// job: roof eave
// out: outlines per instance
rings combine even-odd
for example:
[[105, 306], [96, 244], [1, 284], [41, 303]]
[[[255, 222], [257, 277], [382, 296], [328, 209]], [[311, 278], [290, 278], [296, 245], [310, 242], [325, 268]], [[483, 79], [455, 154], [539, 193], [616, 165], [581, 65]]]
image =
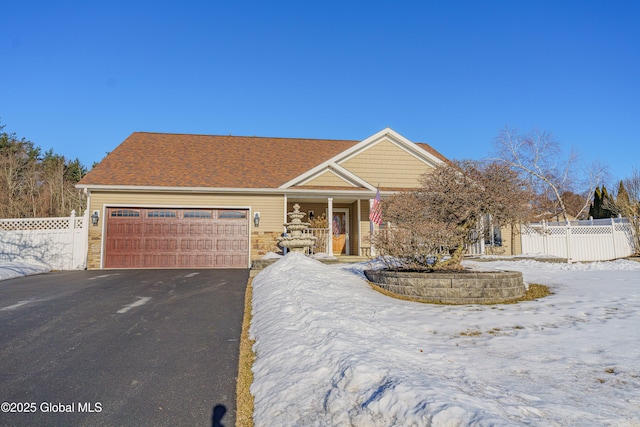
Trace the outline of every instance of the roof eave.
[[332, 189], [270, 188], [228, 188], [206, 187], [179, 187], [157, 186], [117, 185], [77, 184], [76, 188], [89, 191], [118, 192], [156, 192], [211, 193], [260, 194], [267, 194], [280, 195], [289, 194], [326, 195], [337, 195], [358, 197], [375, 195], [375, 190], [371, 190], [363, 188], [350, 190]]

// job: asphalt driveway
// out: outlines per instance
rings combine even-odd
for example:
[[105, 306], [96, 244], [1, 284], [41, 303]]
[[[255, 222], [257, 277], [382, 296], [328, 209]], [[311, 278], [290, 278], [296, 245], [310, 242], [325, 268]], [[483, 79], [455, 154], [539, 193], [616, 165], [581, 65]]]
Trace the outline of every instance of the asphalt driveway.
[[249, 270], [108, 270], [52, 273], [0, 281], [0, 425], [135, 426], [233, 426], [235, 422], [235, 387], [245, 288]]

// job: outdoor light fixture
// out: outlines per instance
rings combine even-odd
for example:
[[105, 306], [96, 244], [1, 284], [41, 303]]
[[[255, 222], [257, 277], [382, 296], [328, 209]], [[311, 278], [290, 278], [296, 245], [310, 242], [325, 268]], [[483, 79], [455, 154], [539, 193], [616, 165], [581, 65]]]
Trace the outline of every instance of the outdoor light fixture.
[[260, 214], [259, 212], [255, 212], [253, 220], [254, 224], [255, 227], [259, 227], [260, 219]]
[[314, 218], [314, 211], [309, 211], [308, 217], [311, 222]]
[[92, 224], [93, 226], [97, 226], [99, 221], [99, 215], [98, 211], [94, 211], [91, 217]]

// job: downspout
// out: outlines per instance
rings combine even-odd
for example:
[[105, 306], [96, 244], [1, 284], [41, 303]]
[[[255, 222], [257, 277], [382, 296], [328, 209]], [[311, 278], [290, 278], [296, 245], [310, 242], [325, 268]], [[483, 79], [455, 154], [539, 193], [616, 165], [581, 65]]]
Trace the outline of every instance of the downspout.
[[[287, 194], [285, 192], [283, 202], [284, 200], [283, 214], [283, 236], [286, 236], [287, 230], [286, 225], [284, 225], [288, 222], [287, 218], [287, 214], [288, 198]], [[283, 252], [283, 256], [287, 254], [287, 248], [283, 246], [282, 248]]]
[[85, 244], [84, 259], [84, 269], [88, 269], [88, 263], [89, 241], [89, 230], [91, 225], [90, 220], [89, 212], [91, 212], [91, 191], [84, 187], [84, 192], [87, 197], [87, 203], [86, 208], [84, 214], [83, 224], [84, 228], [84, 240]]

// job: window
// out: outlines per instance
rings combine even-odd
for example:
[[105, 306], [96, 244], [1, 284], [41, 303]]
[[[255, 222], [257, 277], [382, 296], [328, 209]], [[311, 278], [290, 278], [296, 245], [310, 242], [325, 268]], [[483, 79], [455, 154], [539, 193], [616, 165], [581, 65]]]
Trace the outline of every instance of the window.
[[184, 211], [184, 218], [194, 218], [211, 219], [212, 217], [212, 212], [210, 211], [205, 211], [197, 210], [195, 211]]
[[148, 211], [147, 213], [147, 217], [150, 218], [175, 218], [176, 216], [176, 211], [162, 210], [155, 210], [153, 211]]
[[136, 210], [124, 209], [120, 209], [122, 210], [112, 210], [111, 213], [111, 217], [140, 217], [140, 212]]
[[243, 219], [247, 217], [247, 215], [246, 211], [220, 211], [218, 217], [220, 219]]

